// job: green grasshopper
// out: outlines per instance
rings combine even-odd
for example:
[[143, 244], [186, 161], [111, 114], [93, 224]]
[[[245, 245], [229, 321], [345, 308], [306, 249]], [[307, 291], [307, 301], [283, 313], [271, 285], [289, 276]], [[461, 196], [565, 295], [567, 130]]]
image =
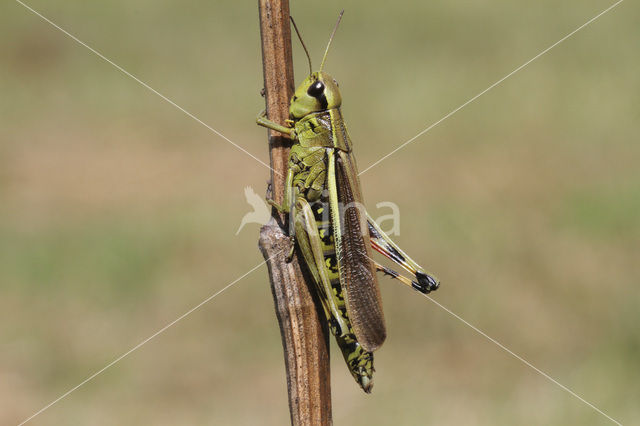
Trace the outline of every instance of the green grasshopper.
[[[359, 180], [350, 140], [341, 112], [342, 99], [336, 80], [322, 70], [333, 38], [343, 13], [341, 13], [327, 46], [319, 72], [312, 72], [310, 57], [293, 19], [293, 24], [309, 60], [310, 74], [296, 90], [290, 101], [290, 119], [283, 125], [267, 120], [264, 110], [257, 116], [257, 124], [287, 135], [293, 140], [290, 152], [283, 201], [281, 205], [268, 200], [279, 212], [288, 213], [292, 243], [291, 256], [296, 244], [312, 277], [330, 329], [334, 335], [352, 375], [366, 393], [371, 391], [373, 384], [373, 352], [382, 345], [387, 336], [376, 272], [380, 271], [425, 294], [439, 288], [439, 281], [410, 258], [386, 235], [364, 209]], [[373, 260], [371, 256], [371, 247], [396, 263], [412, 274], [415, 280], [405, 277]]]

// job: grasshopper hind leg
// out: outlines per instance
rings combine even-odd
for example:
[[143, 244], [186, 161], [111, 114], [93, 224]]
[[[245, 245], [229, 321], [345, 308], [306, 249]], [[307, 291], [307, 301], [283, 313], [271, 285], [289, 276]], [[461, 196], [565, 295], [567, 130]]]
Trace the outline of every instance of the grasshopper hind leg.
[[438, 289], [441, 283], [435, 278], [427, 273], [422, 272], [418, 270], [415, 275], [417, 279], [419, 288], [413, 287], [422, 292], [426, 294]]
[[356, 381], [366, 393], [370, 393], [373, 386], [373, 354], [365, 350], [356, 339], [352, 329], [340, 287], [335, 287], [332, 283], [332, 275], [331, 264], [325, 256], [317, 222], [312, 208], [306, 199], [298, 197], [295, 204], [295, 232], [297, 244], [303, 255], [306, 264], [314, 280], [326, 319], [340, 349], [350, 372]]
[[375, 261], [373, 261], [374, 266], [378, 272], [382, 272], [383, 274], [388, 276], [399, 281], [404, 284], [424, 294], [429, 294], [432, 290], [432, 288], [421, 283], [419, 281], [413, 280], [402, 275], [390, 268], [386, 267]]
[[293, 219], [295, 222], [295, 232], [297, 243], [303, 255], [305, 262], [313, 277], [322, 301], [326, 316], [330, 323], [334, 335], [341, 336], [349, 333], [349, 328], [348, 321], [342, 313], [338, 305], [339, 300], [334, 297], [334, 291], [332, 287], [328, 269], [325, 260], [321, 242], [317, 227], [317, 223], [312, 210], [307, 200], [302, 197], [298, 197], [295, 204], [295, 215]]
[[[413, 283], [412, 287], [417, 290], [425, 294], [438, 289], [440, 285], [439, 280], [432, 274], [426, 271], [405, 253], [400, 248], [377, 224], [368, 214], [367, 214], [370, 239], [371, 244], [374, 249], [388, 258], [400, 266], [415, 277], [415, 281], [408, 280]], [[395, 278], [396, 276], [383, 270], [379, 270]], [[390, 271], [399, 276], [395, 271], [389, 270]]]

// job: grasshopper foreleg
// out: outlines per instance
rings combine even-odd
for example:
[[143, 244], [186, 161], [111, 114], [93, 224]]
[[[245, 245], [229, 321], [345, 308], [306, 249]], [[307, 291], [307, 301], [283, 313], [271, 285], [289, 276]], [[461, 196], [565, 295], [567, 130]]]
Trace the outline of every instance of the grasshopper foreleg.
[[[295, 141], [296, 137], [295, 129], [281, 125], [270, 120], [266, 116], [266, 110], [262, 110], [258, 115], [256, 119], [256, 123], [261, 126], [265, 127], [269, 129], [277, 131], [286, 135]], [[286, 124], [289, 124], [288, 120]]]

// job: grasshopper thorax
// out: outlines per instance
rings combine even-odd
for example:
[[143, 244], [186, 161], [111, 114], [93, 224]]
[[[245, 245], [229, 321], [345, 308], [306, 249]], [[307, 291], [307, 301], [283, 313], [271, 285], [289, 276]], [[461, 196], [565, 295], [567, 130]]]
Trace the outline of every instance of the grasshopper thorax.
[[328, 74], [322, 71], [318, 71], [310, 74], [297, 88], [291, 100], [289, 112], [290, 112], [290, 118], [296, 121], [309, 114], [335, 108], [340, 107], [342, 101], [340, 92], [336, 80]]

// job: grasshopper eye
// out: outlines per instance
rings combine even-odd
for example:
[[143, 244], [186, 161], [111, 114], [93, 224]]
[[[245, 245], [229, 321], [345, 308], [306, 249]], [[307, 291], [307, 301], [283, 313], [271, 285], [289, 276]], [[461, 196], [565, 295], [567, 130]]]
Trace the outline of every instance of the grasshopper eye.
[[315, 98], [317, 98], [324, 92], [325, 86], [323, 82], [321, 81], [317, 81], [308, 88], [307, 93], [309, 95]]

